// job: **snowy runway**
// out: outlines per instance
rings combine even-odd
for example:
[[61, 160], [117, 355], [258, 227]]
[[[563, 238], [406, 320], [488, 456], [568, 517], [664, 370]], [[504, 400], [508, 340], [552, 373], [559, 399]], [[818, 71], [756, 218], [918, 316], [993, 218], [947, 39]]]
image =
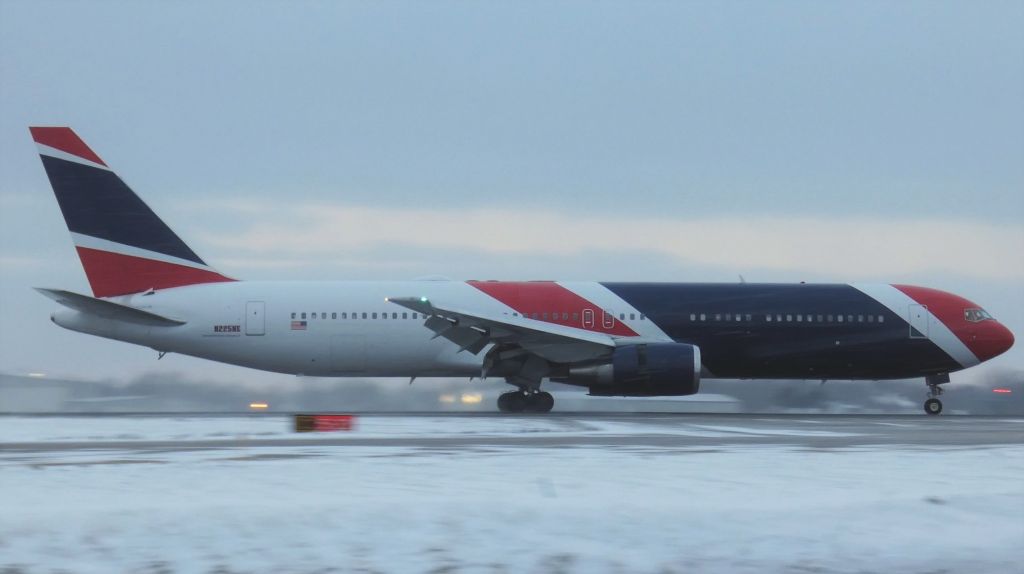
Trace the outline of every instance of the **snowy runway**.
[[0, 418], [0, 571], [20, 572], [538, 572], [1009, 572], [1024, 559], [1024, 485], [1024, 420], [1011, 418], [654, 416], [568, 415], [552, 417], [363, 416], [353, 434], [294, 435], [285, 417], [162, 417]]

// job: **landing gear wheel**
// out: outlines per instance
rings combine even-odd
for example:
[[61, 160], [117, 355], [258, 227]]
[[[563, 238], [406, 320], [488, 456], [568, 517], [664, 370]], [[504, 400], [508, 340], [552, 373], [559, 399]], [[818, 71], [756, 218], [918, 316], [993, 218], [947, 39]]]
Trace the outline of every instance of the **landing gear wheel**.
[[505, 393], [499, 396], [497, 403], [499, 411], [504, 412], [522, 412], [527, 409], [528, 403], [526, 395], [520, 391], [514, 391]]
[[529, 412], [546, 413], [551, 411], [554, 405], [554, 398], [550, 393], [544, 392], [538, 392], [529, 396], [528, 407]]
[[925, 401], [924, 406], [925, 413], [929, 415], [937, 415], [941, 413], [943, 408], [942, 402], [936, 398], [931, 398]]

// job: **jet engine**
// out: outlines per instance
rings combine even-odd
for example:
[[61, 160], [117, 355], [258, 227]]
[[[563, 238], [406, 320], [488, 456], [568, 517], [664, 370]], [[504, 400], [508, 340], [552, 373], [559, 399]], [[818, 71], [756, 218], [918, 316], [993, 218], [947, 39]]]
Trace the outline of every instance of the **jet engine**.
[[566, 378], [552, 378], [561, 382], [589, 387], [591, 396], [676, 396], [696, 394], [699, 389], [701, 366], [700, 349], [694, 345], [675, 343], [655, 343], [625, 346], [616, 348], [608, 361], [597, 364], [571, 367]]

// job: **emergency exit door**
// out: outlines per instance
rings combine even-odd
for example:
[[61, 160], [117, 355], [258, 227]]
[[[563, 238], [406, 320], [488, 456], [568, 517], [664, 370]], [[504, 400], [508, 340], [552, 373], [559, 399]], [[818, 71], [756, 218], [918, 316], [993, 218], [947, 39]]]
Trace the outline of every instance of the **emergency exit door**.
[[245, 335], [249, 335], [260, 336], [265, 334], [265, 303], [262, 301], [248, 301], [246, 305]]

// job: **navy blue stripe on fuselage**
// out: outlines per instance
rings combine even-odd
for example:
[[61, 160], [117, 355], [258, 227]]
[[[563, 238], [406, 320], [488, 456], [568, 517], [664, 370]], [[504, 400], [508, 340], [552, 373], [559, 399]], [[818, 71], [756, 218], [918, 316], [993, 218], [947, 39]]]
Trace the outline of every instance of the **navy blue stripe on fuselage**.
[[183, 259], [206, 265], [116, 174], [110, 171], [44, 155], [41, 158], [69, 230], [73, 232]]
[[958, 370], [962, 367], [928, 339], [911, 338], [907, 320], [855, 288], [845, 284], [706, 284], [602, 283], [606, 287], [653, 321], [673, 340], [700, 346], [704, 366], [717, 377], [740, 378], [866, 379], [904, 378]]

